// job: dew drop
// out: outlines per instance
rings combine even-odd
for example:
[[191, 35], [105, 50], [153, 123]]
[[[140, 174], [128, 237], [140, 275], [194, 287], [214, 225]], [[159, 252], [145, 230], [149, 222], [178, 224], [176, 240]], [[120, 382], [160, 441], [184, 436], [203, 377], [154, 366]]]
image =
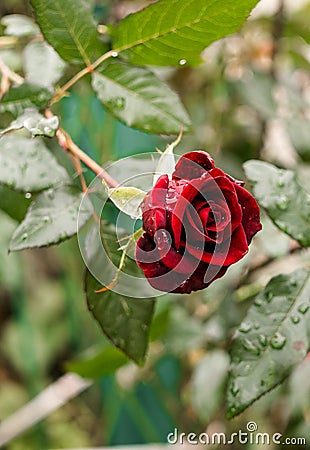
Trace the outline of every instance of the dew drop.
[[254, 322], [254, 327], [256, 330], [259, 329], [260, 325], [258, 322]]
[[265, 294], [266, 301], [269, 302], [267, 303], [271, 302], [272, 298], [273, 298], [273, 294], [272, 291], [267, 291]]
[[295, 279], [293, 279], [290, 281], [290, 285], [293, 287], [296, 287], [298, 283], [297, 282]]
[[23, 241], [27, 239], [28, 237], [28, 233], [24, 233], [21, 237], [21, 238]]
[[263, 387], [265, 384], [265, 380], [261, 379], [263, 380], [260, 380], [260, 385]]
[[263, 302], [262, 298], [259, 297], [255, 299], [254, 304], [256, 307], [261, 307], [263, 303]]
[[111, 53], [112, 58], [113, 57], [114, 58], [118, 57], [118, 52], [114, 51]]
[[32, 196], [33, 195], [29, 192], [28, 191], [25, 195], [25, 196], [26, 199], [30, 199]]
[[260, 349], [254, 344], [250, 340], [246, 339], [243, 342], [243, 347], [251, 353], [257, 355], [261, 354], [260, 353]]
[[285, 346], [286, 342], [286, 337], [279, 333], [276, 333], [274, 337], [271, 339], [270, 343], [273, 349], [279, 350], [283, 348]]
[[266, 335], [260, 334], [258, 337], [259, 343], [264, 347], [266, 347], [268, 343], [268, 339]]
[[309, 309], [310, 305], [306, 303], [302, 303], [298, 308], [298, 311], [302, 314], [306, 314]]
[[44, 222], [47, 223], [51, 221], [51, 220], [50, 216], [44, 216], [43, 219]]
[[237, 386], [236, 382], [234, 380], [231, 385], [230, 391], [233, 396], [235, 397], [240, 391], [240, 390]]
[[188, 62], [187, 61], [186, 59], [182, 59], [179, 61], [179, 65], [183, 66], [184, 65]]
[[55, 196], [55, 194], [53, 190], [48, 190], [47, 193], [47, 195], [50, 200], [54, 200]]
[[294, 324], [298, 324], [300, 322], [300, 318], [297, 316], [292, 316], [291, 318], [291, 322]]
[[283, 210], [283, 211], [287, 209], [290, 201], [289, 200], [287, 196], [283, 195], [281, 195], [276, 202], [276, 206], [281, 210]]
[[252, 324], [249, 322], [243, 322], [239, 328], [239, 331], [243, 333], [248, 333], [252, 328]]
[[277, 183], [277, 187], [282, 188], [286, 185], [285, 184], [283, 180], [279, 180]]

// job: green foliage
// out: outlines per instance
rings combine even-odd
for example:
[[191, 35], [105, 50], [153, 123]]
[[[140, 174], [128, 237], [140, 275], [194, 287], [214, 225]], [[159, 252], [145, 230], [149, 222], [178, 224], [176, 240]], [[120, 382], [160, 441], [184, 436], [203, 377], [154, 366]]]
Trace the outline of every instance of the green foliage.
[[235, 335], [231, 353], [232, 361], [228, 391], [228, 410], [227, 414], [230, 419], [241, 412], [256, 400], [279, 384], [291, 373], [293, 368], [303, 360], [310, 348], [310, 331], [309, 327], [310, 311], [310, 273], [305, 270], [299, 270], [290, 275], [281, 275], [274, 277], [257, 297]]
[[107, 374], [111, 374], [124, 365], [128, 362], [128, 358], [124, 354], [124, 353], [115, 347], [111, 346], [105, 346], [102, 350], [91, 355], [85, 356], [83, 359], [75, 360], [66, 364], [66, 369], [71, 372], [74, 372], [83, 377], [92, 378], [99, 378]]
[[24, 112], [25, 109], [30, 108], [39, 108], [46, 107], [49, 101], [53, 95], [53, 90], [50, 88], [46, 88], [25, 82], [21, 85], [16, 87], [12, 87], [4, 96], [1, 100], [0, 107], [0, 113], [8, 112], [16, 117]]
[[140, 365], [144, 362], [146, 355], [149, 330], [153, 314], [154, 306], [154, 299], [150, 298], [131, 298], [114, 292], [108, 289], [104, 292], [99, 293], [95, 292], [102, 287], [94, 277], [87, 270], [85, 284], [88, 306], [90, 311], [99, 324], [102, 330], [108, 338], [130, 358]]
[[77, 222], [81, 228], [90, 219], [92, 212], [92, 208], [90, 202], [84, 200], [82, 209], [81, 206], [82, 194], [75, 186], [61, 186], [56, 188], [51, 188], [39, 194], [31, 204], [24, 219], [15, 231], [10, 241], [9, 250], [12, 251], [22, 250], [28, 248], [40, 247], [59, 243], [77, 233]]
[[[19, 191], [30, 192], [40, 191], [49, 187], [54, 186], [60, 183], [69, 182], [70, 179], [65, 169], [59, 165], [57, 161], [45, 145], [44, 141], [39, 138], [35, 139], [21, 135], [20, 132], [12, 132], [0, 138], [1, 151], [0, 156], [0, 184], [13, 188]], [[19, 123], [25, 124], [24, 119], [19, 119]], [[31, 128], [30, 121], [27, 126]], [[49, 170], [51, 166], [53, 170]], [[34, 129], [32, 124], [32, 131]]]
[[74, 64], [82, 64], [89, 65], [104, 52], [104, 46], [99, 40], [95, 23], [92, 17], [90, 9], [86, 2], [82, 0], [68, 0], [64, 2], [60, 0], [55, 0], [52, 4], [47, 0], [32, 0], [32, 4], [35, 10], [37, 20], [41, 30], [45, 38], [54, 48], [65, 61]]
[[113, 63], [102, 69], [93, 73], [92, 78], [92, 86], [105, 107], [117, 118], [123, 121], [128, 125], [143, 131], [154, 133], [177, 134], [183, 124], [186, 131], [188, 131], [190, 126], [190, 120], [186, 112], [180, 102], [176, 94], [174, 93], [150, 71], [146, 69], [116, 62], [118, 63]]
[[309, 225], [310, 213], [310, 196], [299, 184], [293, 171], [287, 170], [279, 169], [269, 163], [261, 161], [249, 161], [244, 164], [245, 171], [248, 178], [253, 184], [254, 193], [261, 206], [265, 208], [273, 221], [277, 227], [299, 242], [302, 246], [310, 246], [310, 229]]
[[46, 118], [40, 114], [38, 112], [36, 109], [26, 109], [22, 115], [21, 115], [14, 121], [5, 129], [0, 133], [0, 137], [12, 131], [18, 130], [23, 128], [29, 131], [32, 135], [32, 137], [39, 136], [54, 137], [59, 126], [59, 120], [57, 116], [53, 116], [50, 118]]
[[244, 0], [237, 2], [230, 0], [225, 2], [208, 0], [162, 0], [151, 5], [143, 10], [124, 19], [113, 32], [114, 41], [113, 48], [118, 52], [122, 52], [133, 64], [148, 65], [162, 65], [195, 64], [200, 61], [200, 53], [211, 43], [238, 30], [258, 0]]
[[[308, 38], [309, 8], [288, 18], [283, 30], [284, 40], [274, 35], [280, 30], [266, 19], [252, 19], [233, 41], [227, 36], [238, 30], [258, 1], [160, 0], [122, 19], [122, 12], [137, 5], [132, 2], [102, 2], [77, 0], [63, 1], [31, 0], [38, 25], [28, 16], [11, 14], [1, 19], [0, 53], [1, 103], [0, 171], [1, 277], [0, 306], [1, 349], [9, 365], [3, 372], [3, 392], [14, 392], [5, 378], [17, 372], [30, 386], [24, 401], [63, 367], [63, 358], [73, 360], [65, 368], [86, 377], [103, 378], [100, 390], [109, 409], [108, 396], [114, 403], [104, 420], [108, 422], [104, 437], [110, 445], [128, 443], [117, 441], [117, 425], [125, 435], [124, 424], [134, 422], [141, 435], [129, 438], [137, 443], [152, 436], [153, 441], [166, 440], [156, 431], [179, 425], [186, 429], [202, 429], [219, 421], [228, 430], [257, 417], [269, 428], [268, 412], [281, 401], [282, 421], [292, 427], [308, 416], [309, 360], [298, 367], [309, 350], [309, 270], [309, 255], [303, 247], [310, 246], [310, 217], [309, 176], [309, 106], [306, 94], [310, 64], [300, 38]], [[84, 162], [92, 158], [99, 164], [126, 155], [165, 147], [161, 137], [145, 135], [131, 128], [159, 135], [193, 131], [179, 143], [180, 154], [196, 148], [209, 150], [219, 166], [241, 180], [243, 161], [246, 173], [260, 206], [264, 208], [263, 231], [256, 237], [247, 258], [204, 291], [185, 298], [169, 294], [154, 301], [159, 293], [150, 287], [134, 260], [135, 240], [143, 230], [129, 236], [138, 226], [128, 216], [139, 218], [139, 207], [148, 189], [161, 173], [172, 174], [175, 164], [173, 150], [179, 140], [167, 146], [166, 151], [152, 159], [145, 155], [114, 162], [107, 170], [122, 186], [91, 194], [92, 204], [101, 206], [110, 197], [103, 211], [95, 211], [87, 196], [82, 202], [84, 186], [92, 177], [75, 157], [82, 148]], [[8, 246], [11, 251], [55, 245], [77, 234], [77, 224], [85, 233], [85, 290], [90, 314], [86, 314], [81, 299], [81, 258], [73, 242], [64, 243], [59, 249], [38, 249], [20, 258], [20, 254], [6, 255]], [[200, 62], [201, 52], [211, 43], [226, 36], [225, 44], [207, 50], [201, 68], [190, 68]], [[228, 376], [227, 415], [232, 418], [245, 411], [239, 422], [224, 423], [224, 400]], [[275, 388], [291, 375], [285, 397]], [[46, 441], [35, 446], [26, 439], [19, 448], [45, 448]], [[131, 374], [132, 369], [146, 376], [141, 387]], [[71, 446], [75, 428], [66, 446], [60, 438], [51, 448]], [[298, 268], [292, 274], [275, 276], [264, 289], [267, 277]], [[232, 344], [230, 374], [228, 369], [230, 338], [237, 327]], [[271, 137], [275, 125], [282, 130], [281, 139]], [[85, 347], [95, 346], [100, 352], [84, 354]], [[23, 284], [29, 289], [27, 303], [23, 304]], [[98, 29], [91, 13], [93, 8], [102, 25]], [[261, 158], [295, 170], [280, 169]], [[154, 382], [153, 390], [147, 391], [145, 380]], [[57, 283], [40, 281], [46, 274]], [[117, 382], [111, 375], [122, 367]], [[145, 364], [143, 372], [130, 363]], [[102, 333], [110, 340], [102, 347]], [[277, 233], [268, 218], [284, 233]], [[72, 126], [72, 142], [66, 132]], [[254, 409], [245, 410], [260, 398]], [[113, 380], [104, 391], [105, 380]], [[73, 153], [71, 161], [63, 150]], [[100, 222], [103, 216], [113, 223]], [[76, 353], [86, 355], [77, 361]], [[87, 404], [85, 416], [92, 412]], [[135, 178], [143, 173], [150, 177]]]

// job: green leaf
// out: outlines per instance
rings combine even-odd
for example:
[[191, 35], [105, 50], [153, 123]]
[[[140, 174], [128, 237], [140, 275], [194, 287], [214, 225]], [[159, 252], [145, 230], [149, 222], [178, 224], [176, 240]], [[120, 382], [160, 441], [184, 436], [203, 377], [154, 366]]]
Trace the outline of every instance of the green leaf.
[[26, 137], [20, 135], [20, 131], [11, 133], [0, 138], [0, 144], [1, 148], [0, 157], [0, 183], [16, 190], [27, 192], [34, 192], [42, 190], [60, 183], [68, 182], [69, 178], [68, 174], [64, 168], [60, 166], [55, 158], [47, 148], [44, 143], [40, 138], [33, 139]]
[[226, 352], [219, 350], [214, 350], [207, 353], [201, 361], [195, 366], [190, 384], [191, 405], [202, 421], [208, 422], [212, 416], [220, 406], [223, 399], [224, 388], [228, 373], [229, 365], [229, 358]]
[[54, 93], [53, 89], [41, 87], [27, 82], [19, 86], [13, 87], [5, 94], [1, 100], [0, 107], [0, 113], [8, 112], [16, 117], [21, 114], [25, 109], [38, 107], [39, 108], [43, 108], [48, 106], [48, 103], [52, 97]]
[[140, 207], [143, 200], [146, 194], [146, 192], [140, 189], [133, 187], [127, 187], [123, 187], [113, 188], [108, 189], [109, 198], [115, 205], [119, 209], [126, 214], [134, 218], [141, 218], [141, 214]]
[[14, 121], [4, 130], [0, 134], [1, 138], [4, 134], [24, 128], [30, 132], [33, 137], [38, 136], [42, 136], [51, 137], [55, 136], [55, 134], [59, 126], [59, 120], [57, 116], [53, 116], [50, 118], [46, 118], [39, 113], [36, 109], [29, 108], [25, 110], [23, 114]]
[[310, 273], [305, 270], [298, 270], [290, 275], [280, 275], [272, 279], [263, 291], [256, 298], [248, 313], [234, 337], [231, 354], [232, 362], [228, 390], [228, 407], [227, 414], [229, 418], [236, 416], [263, 395], [278, 385], [292, 372], [293, 368], [303, 360], [310, 348]]
[[4, 186], [0, 186], [0, 209], [9, 215], [13, 219], [19, 222], [23, 219], [25, 215], [31, 201], [31, 197], [29, 198], [29, 192], [25, 195], [19, 192], [17, 192]]
[[74, 64], [84, 64], [88, 66], [98, 58], [105, 51], [104, 46], [99, 40], [96, 25], [92, 17], [89, 5], [84, 0], [55, 0], [51, 2], [48, 0], [30, 0], [33, 5], [38, 23], [44, 36], [47, 41], [58, 53], [65, 61]]
[[303, 246], [310, 246], [310, 195], [302, 189], [297, 180], [294, 171], [280, 169], [269, 163], [261, 161], [252, 160], [247, 162], [243, 165], [247, 178], [252, 182], [254, 194], [261, 206], [265, 208], [268, 214], [277, 227], [297, 241]]
[[37, 85], [46, 87], [53, 86], [62, 77], [66, 65], [52, 47], [44, 41], [40, 42], [32, 41], [25, 48], [23, 52], [23, 61], [25, 76], [28, 81]]
[[133, 64], [148, 65], [160, 65], [165, 66], [199, 62], [199, 55], [208, 45], [217, 40], [237, 31], [246, 19], [253, 7], [257, 4], [259, 0], [241, 0], [237, 2], [233, 0], [215, 0], [160, 0], [137, 13], [127, 16], [114, 31], [114, 42], [113, 47], [116, 52], [122, 52]]
[[124, 63], [116, 62], [96, 71], [92, 75], [92, 84], [93, 88], [104, 105], [115, 117], [124, 122], [129, 126], [148, 132], [155, 133], [178, 134], [183, 124], [185, 131], [188, 131], [190, 126], [190, 120], [177, 95], [165, 84], [161, 81], [149, 70], [139, 67], [131, 66]]
[[52, 188], [39, 194], [31, 204], [24, 219], [15, 231], [10, 242], [9, 250], [14, 251], [37, 247], [47, 246], [59, 243], [77, 233], [77, 222], [80, 228], [85, 225], [92, 214], [92, 207], [90, 201], [83, 199], [83, 206], [80, 208], [83, 195], [75, 186], [61, 186], [54, 189]]
[[105, 335], [109, 338], [114, 345], [120, 349], [131, 359], [141, 366], [144, 362], [147, 349], [149, 330], [153, 315], [154, 307], [154, 298], [133, 298], [124, 296], [110, 290], [99, 293], [95, 292], [103, 286], [86, 270], [85, 288], [89, 310], [97, 321]]
[[66, 370], [76, 373], [80, 376], [90, 378], [99, 378], [105, 375], [114, 373], [116, 370], [124, 365], [128, 362], [128, 358], [124, 354], [124, 353], [115, 347], [109, 346], [104, 348], [99, 352], [97, 352], [93, 355], [89, 355], [87, 358], [75, 360], [70, 362], [66, 364]]
[[39, 29], [30, 17], [18, 14], [13, 14], [5, 16], [1, 19], [1, 24], [6, 27], [5, 32], [6, 35], [22, 37], [25, 36], [33, 36], [39, 34]]

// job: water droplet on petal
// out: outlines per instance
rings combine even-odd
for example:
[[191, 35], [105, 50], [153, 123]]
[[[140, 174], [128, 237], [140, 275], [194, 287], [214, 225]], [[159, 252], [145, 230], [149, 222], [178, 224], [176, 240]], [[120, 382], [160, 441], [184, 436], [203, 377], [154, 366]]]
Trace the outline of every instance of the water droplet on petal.
[[310, 305], [306, 303], [302, 303], [298, 308], [298, 311], [302, 314], [306, 314], [309, 309]]
[[297, 282], [295, 279], [291, 279], [290, 282], [290, 283], [292, 287], [296, 287], [298, 283]]
[[44, 222], [47, 223], [51, 221], [51, 217], [49, 216], [44, 216], [43, 219]]
[[182, 59], [179, 61], [179, 65], [183, 66], [184, 65], [188, 62], [187, 61], [186, 59]]
[[28, 191], [25, 195], [25, 196], [26, 199], [30, 199], [32, 196], [33, 195], [29, 192]]
[[286, 342], [286, 337], [284, 336], [280, 333], [276, 333], [274, 337], [271, 339], [270, 343], [272, 347], [273, 348], [279, 350], [283, 348], [285, 346]]
[[113, 57], [114, 58], [118, 57], [118, 52], [114, 51], [111, 53], [112, 58]]
[[27, 239], [28, 237], [28, 233], [24, 233], [21, 237], [21, 238], [23, 241]]
[[265, 294], [266, 301], [269, 303], [272, 299], [273, 297], [273, 295], [272, 291], [267, 291]]

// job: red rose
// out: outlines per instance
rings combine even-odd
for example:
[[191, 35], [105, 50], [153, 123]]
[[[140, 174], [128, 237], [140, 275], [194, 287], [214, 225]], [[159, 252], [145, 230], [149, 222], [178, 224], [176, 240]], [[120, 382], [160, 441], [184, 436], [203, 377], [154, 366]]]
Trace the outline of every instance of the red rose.
[[214, 162], [208, 153], [201, 151], [192, 151], [182, 156], [176, 165], [171, 181], [167, 175], [162, 175], [147, 195], [142, 205], [144, 235], [137, 241], [136, 254], [137, 262], [152, 286], [160, 291], [179, 293], [187, 293], [205, 288], [214, 280], [224, 275], [228, 267], [241, 259], [248, 251], [248, 247], [253, 237], [261, 228], [259, 208], [256, 201], [250, 193], [241, 186], [245, 183], [235, 180], [220, 169], [214, 167]]

